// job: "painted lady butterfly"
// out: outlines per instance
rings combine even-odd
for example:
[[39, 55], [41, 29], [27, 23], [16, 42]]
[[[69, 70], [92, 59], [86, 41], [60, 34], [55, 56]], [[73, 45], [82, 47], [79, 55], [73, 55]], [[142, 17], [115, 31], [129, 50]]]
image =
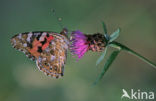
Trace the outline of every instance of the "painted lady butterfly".
[[68, 32], [67, 29], [64, 28], [60, 33], [42, 31], [44, 32], [35, 32], [21, 33], [12, 37], [11, 39], [11, 43], [14, 48], [25, 53], [27, 57], [29, 57], [31, 60], [36, 61], [37, 67], [42, 71], [48, 75], [52, 76], [53, 77], [58, 78], [62, 76], [63, 76], [64, 72], [64, 66], [66, 59], [67, 54], [67, 50], [69, 46], [69, 41], [67, 35]]

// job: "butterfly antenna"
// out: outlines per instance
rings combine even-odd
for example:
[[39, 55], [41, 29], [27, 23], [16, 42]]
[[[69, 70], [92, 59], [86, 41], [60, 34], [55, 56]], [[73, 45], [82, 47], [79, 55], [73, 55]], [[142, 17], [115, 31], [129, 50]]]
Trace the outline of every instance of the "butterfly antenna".
[[62, 18], [57, 16], [56, 13], [55, 9], [52, 9], [52, 15], [54, 15], [55, 16], [60, 27], [63, 29], [64, 27], [62, 23]]
[[65, 27], [62, 23], [62, 18], [57, 16], [56, 13], [55, 9], [52, 9], [52, 14], [55, 16], [60, 27], [63, 29], [62, 32], [59, 33], [63, 33], [69, 36], [70, 36], [69, 33], [73, 32], [71, 31]]

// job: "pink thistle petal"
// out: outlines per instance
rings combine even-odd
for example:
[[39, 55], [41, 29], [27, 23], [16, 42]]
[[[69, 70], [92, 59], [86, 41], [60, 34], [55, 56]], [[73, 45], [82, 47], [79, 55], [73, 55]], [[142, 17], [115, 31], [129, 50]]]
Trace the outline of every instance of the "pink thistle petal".
[[87, 51], [88, 51], [88, 47], [89, 47], [87, 43], [87, 38], [83, 33], [78, 30], [73, 32], [72, 33], [71, 38], [70, 42], [71, 40], [71, 47], [70, 45], [71, 49], [70, 47], [72, 53], [76, 55], [77, 55], [78, 59], [82, 58]]

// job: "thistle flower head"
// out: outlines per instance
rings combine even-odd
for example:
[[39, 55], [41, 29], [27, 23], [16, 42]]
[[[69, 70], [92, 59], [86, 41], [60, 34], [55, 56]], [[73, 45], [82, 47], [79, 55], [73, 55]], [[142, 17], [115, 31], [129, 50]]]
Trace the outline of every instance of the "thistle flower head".
[[73, 32], [72, 31], [71, 40], [71, 47], [70, 48], [72, 53], [76, 55], [77, 55], [78, 59], [82, 58], [84, 55], [88, 50], [89, 45], [88, 45], [87, 41], [87, 37], [81, 32], [78, 30]]
[[107, 41], [104, 35], [99, 33], [96, 33], [92, 35], [88, 35], [84, 34], [78, 30], [73, 32], [72, 31], [71, 38], [71, 44], [70, 49], [72, 53], [78, 56], [78, 59], [82, 58], [87, 51], [90, 50], [94, 52], [100, 52], [104, 50], [107, 44]]

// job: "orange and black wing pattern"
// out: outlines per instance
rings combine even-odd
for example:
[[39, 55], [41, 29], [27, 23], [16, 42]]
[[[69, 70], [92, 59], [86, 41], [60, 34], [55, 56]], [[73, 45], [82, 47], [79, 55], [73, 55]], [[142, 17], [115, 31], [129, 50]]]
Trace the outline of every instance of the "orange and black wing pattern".
[[27, 33], [21, 33], [11, 38], [11, 43], [14, 48], [25, 53], [27, 57], [29, 57], [31, 60], [36, 61], [37, 67], [46, 74], [55, 78], [59, 78], [59, 77], [63, 76], [64, 72], [64, 65], [66, 60], [68, 47], [69, 46], [69, 42], [68, 38], [64, 35], [52, 32], [29, 32]]

